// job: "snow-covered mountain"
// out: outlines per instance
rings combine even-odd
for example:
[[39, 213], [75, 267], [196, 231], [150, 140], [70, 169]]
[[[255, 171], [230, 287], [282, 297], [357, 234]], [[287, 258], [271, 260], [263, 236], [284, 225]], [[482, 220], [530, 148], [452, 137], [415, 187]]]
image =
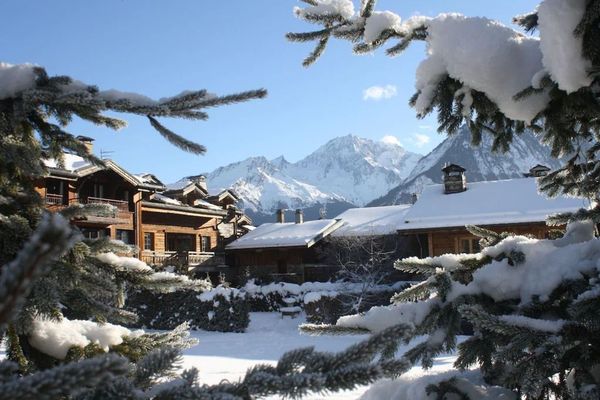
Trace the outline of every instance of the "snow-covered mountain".
[[445, 163], [454, 163], [466, 168], [467, 182], [504, 179], [520, 177], [532, 167], [537, 164], [543, 164], [553, 169], [559, 167], [560, 161], [550, 156], [550, 148], [541, 144], [532, 132], [515, 136], [508, 152], [504, 153], [491, 153], [492, 139], [490, 135], [483, 135], [481, 146], [475, 147], [471, 146], [471, 133], [467, 127], [463, 126], [460, 131], [445, 140], [427, 155], [420, 160], [406, 179], [399, 185], [383, 196], [369, 203], [369, 206], [409, 203], [412, 193], [420, 193], [424, 185], [443, 182], [441, 170]]
[[243, 201], [243, 207], [253, 213], [272, 214], [278, 208], [303, 208], [323, 204], [345, 204], [347, 208], [353, 205], [362, 206], [377, 197], [383, 195], [404, 180], [422, 156], [405, 150], [399, 144], [388, 141], [375, 141], [349, 135], [333, 139], [305, 158], [295, 163], [290, 163], [282, 156], [269, 161], [264, 157], [254, 157], [222, 167], [206, 174], [209, 190], [218, 191], [227, 188], [233, 188]]

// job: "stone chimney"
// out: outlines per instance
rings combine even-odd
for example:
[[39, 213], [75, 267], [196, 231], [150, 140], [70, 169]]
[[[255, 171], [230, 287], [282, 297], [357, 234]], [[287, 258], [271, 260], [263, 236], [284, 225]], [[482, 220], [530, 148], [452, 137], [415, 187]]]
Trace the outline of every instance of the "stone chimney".
[[417, 193], [413, 193], [411, 194], [411, 198], [410, 202], [411, 204], [415, 204], [417, 202], [418, 198], [418, 194]]
[[295, 216], [295, 223], [298, 224], [302, 224], [303, 222], [303, 210], [301, 209], [296, 209]]
[[203, 175], [196, 175], [198, 176], [193, 176], [189, 177], [190, 180], [195, 183], [206, 191], [208, 191], [207, 188], [206, 177]]
[[86, 148], [86, 149], [89, 154], [93, 154], [93, 143], [94, 139], [90, 137], [80, 135], [76, 137], [76, 139], [82, 142]]
[[445, 194], [459, 193], [467, 190], [467, 185], [465, 173], [466, 170], [462, 167], [458, 165], [454, 164], [447, 164], [442, 170], [444, 174], [443, 176], [444, 190]]
[[276, 219], [277, 223], [284, 223], [285, 221], [285, 210], [283, 209], [278, 209], [276, 213]]

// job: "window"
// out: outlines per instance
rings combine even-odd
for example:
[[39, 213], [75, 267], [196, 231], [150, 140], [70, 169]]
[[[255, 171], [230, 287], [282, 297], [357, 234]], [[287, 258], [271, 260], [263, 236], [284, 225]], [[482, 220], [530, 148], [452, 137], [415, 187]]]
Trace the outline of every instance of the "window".
[[133, 231], [129, 230], [123, 230], [117, 229], [116, 232], [116, 239], [121, 241], [125, 243], [126, 244], [133, 244]]
[[462, 238], [460, 239], [459, 240], [459, 247], [458, 251], [461, 253], [468, 253], [466, 254], [478, 253], [480, 250], [479, 239], [477, 238]]
[[52, 179], [48, 179], [46, 182], [46, 186], [47, 192], [48, 194], [63, 195], [64, 193], [64, 182], [59, 180]]
[[98, 183], [94, 183], [93, 188], [93, 195], [92, 197], [100, 198], [104, 198], [104, 187], [103, 185]]
[[149, 232], [145, 232], [144, 235], [144, 250], [149, 250], [153, 251], [154, 249], [154, 233]]
[[201, 251], [204, 252], [210, 252], [211, 250], [211, 238], [208, 236], [201, 236]]
[[110, 235], [106, 229], [89, 228], [80, 228], [81, 232], [85, 239], [99, 239]]

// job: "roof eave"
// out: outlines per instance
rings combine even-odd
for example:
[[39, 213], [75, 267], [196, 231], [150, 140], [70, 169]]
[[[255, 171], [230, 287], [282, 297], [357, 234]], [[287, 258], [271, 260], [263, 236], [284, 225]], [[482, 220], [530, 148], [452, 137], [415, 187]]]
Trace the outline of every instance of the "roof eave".
[[208, 214], [214, 216], [219, 216], [223, 217], [227, 215], [226, 211], [208, 209], [168, 204], [144, 200], [141, 202], [142, 206], [159, 208], [162, 209], [179, 211], [186, 212], [194, 213], [200, 215], [204, 214], [204, 215]]

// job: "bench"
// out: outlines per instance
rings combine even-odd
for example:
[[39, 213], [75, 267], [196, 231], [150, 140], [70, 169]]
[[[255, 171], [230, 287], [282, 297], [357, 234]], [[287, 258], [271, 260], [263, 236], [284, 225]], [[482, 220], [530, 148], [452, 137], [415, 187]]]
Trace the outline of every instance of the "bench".
[[282, 307], [280, 308], [281, 316], [282, 320], [285, 316], [288, 316], [292, 318], [294, 318], [300, 314], [302, 310], [300, 307], [296, 306], [292, 307]]

